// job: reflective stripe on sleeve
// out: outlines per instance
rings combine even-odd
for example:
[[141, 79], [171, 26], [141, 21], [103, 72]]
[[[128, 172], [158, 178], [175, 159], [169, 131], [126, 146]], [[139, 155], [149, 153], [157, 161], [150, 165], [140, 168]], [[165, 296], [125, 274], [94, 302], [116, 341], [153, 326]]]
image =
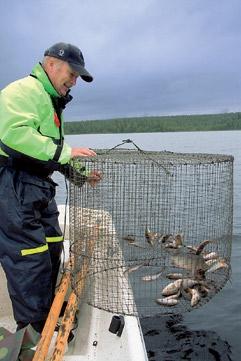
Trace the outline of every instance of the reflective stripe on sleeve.
[[21, 255], [24, 256], [28, 255], [33, 254], [41, 253], [47, 250], [48, 250], [48, 246], [47, 244], [39, 247], [38, 247], [30, 249], [25, 249], [21, 250]]
[[46, 237], [46, 240], [48, 243], [59, 242], [63, 241], [63, 236], [56, 236], [54, 237]]

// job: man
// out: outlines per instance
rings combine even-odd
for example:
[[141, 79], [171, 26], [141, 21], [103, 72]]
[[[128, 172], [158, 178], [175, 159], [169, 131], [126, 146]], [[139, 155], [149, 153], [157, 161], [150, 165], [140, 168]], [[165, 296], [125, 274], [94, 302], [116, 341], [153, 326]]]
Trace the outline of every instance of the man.
[[[72, 98], [69, 92], [80, 76], [84, 81], [90, 82], [94, 79], [85, 68], [84, 58], [80, 50], [73, 45], [65, 43], [57, 43], [45, 51], [42, 63], [37, 64], [30, 75], [12, 83], [0, 92], [0, 246], [0, 262], [6, 274], [9, 294], [12, 302], [14, 317], [17, 323], [17, 330], [31, 324], [37, 332], [41, 332], [48, 314], [53, 299], [60, 262], [63, 238], [58, 221], [58, 211], [54, 198], [56, 185], [50, 177], [54, 170], [60, 170], [68, 164], [71, 158], [79, 156], [95, 156], [96, 152], [87, 148], [71, 148], [64, 140], [62, 112], [66, 105]], [[94, 186], [100, 179], [99, 172], [93, 172], [86, 180]]]

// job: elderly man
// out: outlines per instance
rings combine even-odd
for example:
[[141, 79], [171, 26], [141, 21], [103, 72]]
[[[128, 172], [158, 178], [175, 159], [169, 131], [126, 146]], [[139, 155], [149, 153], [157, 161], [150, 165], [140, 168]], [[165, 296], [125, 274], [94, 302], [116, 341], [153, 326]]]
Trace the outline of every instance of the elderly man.
[[[36, 331], [41, 332], [48, 314], [53, 299], [60, 262], [63, 238], [58, 221], [58, 211], [54, 198], [56, 185], [50, 177], [52, 173], [68, 163], [71, 158], [79, 156], [96, 156], [95, 152], [87, 148], [71, 148], [64, 139], [62, 111], [71, 99], [70, 90], [76, 83], [79, 77], [90, 83], [93, 79], [86, 69], [82, 52], [76, 46], [65, 43], [57, 43], [45, 51], [43, 61], [35, 66], [30, 75], [8, 85], [0, 94], [0, 248], [0, 262], [6, 274], [9, 293], [12, 303], [14, 316], [19, 330], [30, 323]], [[99, 172], [94, 172], [89, 179], [92, 185], [100, 180]]]

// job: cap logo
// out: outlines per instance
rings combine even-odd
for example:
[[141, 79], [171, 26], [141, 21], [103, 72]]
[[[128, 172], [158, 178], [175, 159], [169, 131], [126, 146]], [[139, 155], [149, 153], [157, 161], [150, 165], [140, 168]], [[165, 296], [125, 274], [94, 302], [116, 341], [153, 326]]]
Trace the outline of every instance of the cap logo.
[[64, 54], [64, 49], [60, 49], [58, 54], [60, 54], [58, 55], [62, 57]]

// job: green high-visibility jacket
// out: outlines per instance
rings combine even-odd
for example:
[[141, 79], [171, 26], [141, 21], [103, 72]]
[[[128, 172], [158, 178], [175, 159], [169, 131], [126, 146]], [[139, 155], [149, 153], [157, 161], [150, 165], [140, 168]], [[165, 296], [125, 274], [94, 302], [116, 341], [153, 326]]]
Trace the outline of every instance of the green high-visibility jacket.
[[[64, 135], [63, 124], [63, 119], [59, 119], [61, 123], [61, 127], [57, 127], [55, 110], [51, 98], [60, 97], [50, 81], [41, 64], [37, 64], [32, 71], [32, 75], [16, 81], [10, 84], [0, 92], [0, 155], [11, 156], [17, 155], [21, 153], [21, 156], [28, 156], [34, 159], [45, 162], [54, 160], [61, 164], [65, 164], [70, 160], [71, 152], [71, 147], [64, 142], [60, 142]], [[58, 155], [56, 160], [56, 153]]]

